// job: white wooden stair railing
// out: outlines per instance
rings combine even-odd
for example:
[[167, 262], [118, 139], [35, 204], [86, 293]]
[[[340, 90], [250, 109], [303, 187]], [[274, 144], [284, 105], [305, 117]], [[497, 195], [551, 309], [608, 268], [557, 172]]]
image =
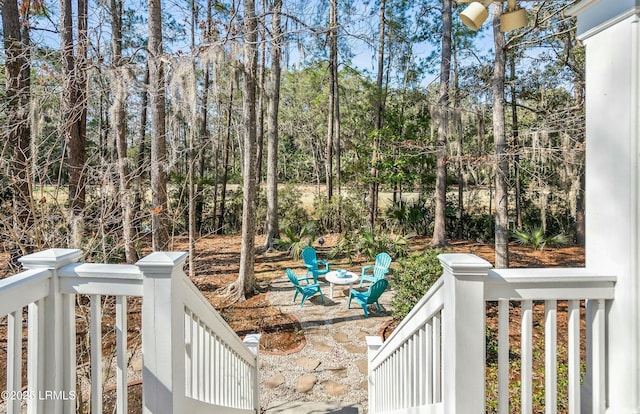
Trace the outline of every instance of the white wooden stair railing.
[[[534, 303], [544, 303], [545, 377], [545, 409], [547, 413], [556, 413], [558, 404], [557, 373], [557, 301], [567, 301], [568, 339], [568, 413], [575, 414], [583, 412], [605, 413], [604, 387], [605, 383], [604, 349], [605, 339], [605, 301], [613, 299], [615, 280], [613, 276], [590, 274], [584, 269], [524, 269], [490, 270], [491, 264], [473, 255], [465, 254], [447, 254], [439, 256], [444, 271], [442, 276], [419, 302], [383, 344], [380, 337], [368, 337], [369, 359], [369, 413], [457, 413], [462, 414], [485, 413], [486, 332], [487, 302], [497, 302], [499, 326], [498, 339], [498, 390], [497, 413], [504, 414], [511, 412], [533, 413], [532, 363], [532, 308]], [[512, 322], [521, 328], [520, 407], [509, 407], [509, 329]], [[586, 359], [581, 361], [581, 307], [585, 308]], [[520, 319], [516, 321], [509, 313], [512, 306], [520, 307]], [[586, 374], [581, 381], [581, 362], [586, 364]]]
[[[73, 249], [52, 249], [20, 258], [25, 272], [0, 280], [0, 316], [7, 315], [7, 386], [2, 396], [7, 414], [19, 413], [25, 404], [29, 413], [76, 413], [76, 329], [75, 294], [89, 295], [91, 307], [91, 413], [102, 413], [102, 296], [115, 296], [116, 306], [115, 325], [117, 355], [116, 359], [117, 413], [127, 413], [127, 296], [142, 296], [143, 413], [255, 413], [259, 411], [258, 380], [258, 335], [248, 335], [244, 342], [240, 340], [182, 271], [187, 254], [155, 252], [132, 265], [77, 263], [83, 252]], [[27, 307], [27, 365], [23, 368], [23, 315]], [[23, 384], [24, 370], [27, 382]]]

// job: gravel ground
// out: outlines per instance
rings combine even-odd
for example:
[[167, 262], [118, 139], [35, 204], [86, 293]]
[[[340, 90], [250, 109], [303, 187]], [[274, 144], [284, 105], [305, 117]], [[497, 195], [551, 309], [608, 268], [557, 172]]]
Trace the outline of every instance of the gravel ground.
[[273, 281], [269, 293], [269, 299], [272, 305], [277, 306], [285, 313], [291, 314], [299, 320], [305, 335], [306, 343], [302, 349], [286, 355], [279, 355], [262, 353], [260, 358], [261, 366], [261, 406], [266, 407], [281, 403], [294, 401], [335, 402], [357, 406], [361, 412], [367, 412], [367, 352], [365, 336], [377, 335], [384, 323], [391, 320], [389, 303], [393, 294], [388, 290], [381, 296], [380, 303], [384, 311], [380, 315], [374, 305], [369, 307], [369, 318], [365, 318], [362, 308], [354, 302], [351, 309], [347, 309], [348, 295], [348, 286], [334, 286], [334, 299], [329, 298], [329, 284], [322, 279], [320, 281], [325, 300], [323, 305], [319, 294], [305, 301], [304, 307], [300, 308], [300, 295], [293, 304], [294, 288], [285, 276]]

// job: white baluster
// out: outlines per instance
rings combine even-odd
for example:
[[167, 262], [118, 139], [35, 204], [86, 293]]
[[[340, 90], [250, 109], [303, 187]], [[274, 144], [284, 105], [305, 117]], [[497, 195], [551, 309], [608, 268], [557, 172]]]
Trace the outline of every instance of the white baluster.
[[501, 414], [509, 414], [509, 360], [509, 314], [510, 312], [509, 301], [502, 298], [499, 302], [498, 315], [499, 313], [498, 340], [498, 412]]
[[524, 300], [521, 304], [521, 408], [522, 414], [532, 414], [532, 300]]
[[116, 296], [116, 346], [117, 350], [116, 361], [116, 380], [117, 388], [116, 409], [118, 414], [128, 414], [128, 398], [127, 375], [127, 362], [128, 358], [127, 349], [127, 296]]
[[579, 414], [580, 412], [580, 332], [580, 301], [571, 299], [568, 303], [568, 388], [568, 402], [569, 414]]

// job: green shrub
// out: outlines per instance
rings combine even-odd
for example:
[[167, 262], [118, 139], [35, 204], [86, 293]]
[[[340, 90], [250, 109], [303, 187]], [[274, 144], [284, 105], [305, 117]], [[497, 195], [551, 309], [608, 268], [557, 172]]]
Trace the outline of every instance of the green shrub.
[[[495, 217], [491, 214], [469, 214], [465, 213], [462, 217], [463, 235], [463, 239], [484, 243], [489, 243], [494, 241], [495, 237]], [[448, 235], [452, 238], [457, 238], [458, 229], [457, 224], [448, 228]]]
[[[225, 203], [225, 214], [223, 220], [223, 232], [226, 234], [232, 234], [241, 231], [243, 199], [243, 193], [241, 187], [236, 190], [228, 190]], [[259, 194], [257, 198], [260, 198]]]
[[356, 248], [359, 253], [371, 260], [373, 260], [378, 253], [385, 252], [397, 258], [404, 257], [406, 256], [406, 247], [408, 243], [407, 239], [399, 236], [393, 237], [385, 233], [375, 233], [369, 230], [363, 230], [358, 236]]
[[292, 227], [296, 228], [300, 230], [310, 221], [309, 215], [303, 206], [301, 199], [302, 199], [302, 193], [294, 186], [288, 185], [284, 188], [278, 190], [278, 203], [279, 225], [281, 228]]
[[400, 268], [397, 269], [392, 280], [392, 286], [395, 292], [394, 296], [391, 303], [393, 308], [393, 316], [399, 319], [404, 318], [437, 280], [442, 275], [442, 268], [437, 256], [445, 251], [439, 249], [427, 249], [425, 252], [413, 254], [400, 261]]
[[307, 223], [298, 231], [290, 227], [283, 229], [281, 234], [282, 238], [275, 240], [275, 247], [281, 250], [288, 250], [290, 255], [294, 259], [299, 260], [301, 257], [301, 253], [304, 248], [311, 245], [315, 239], [318, 233], [316, 224], [312, 222]]
[[[303, 206], [301, 199], [301, 193], [294, 185], [288, 185], [278, 190], [278, 224], [280, 229], [290, 229], [295, 232], [300, 232], [305, 225], [310, 221], [309, 215]], [[259, 234], [265, 231], [264, 226], [265, 220], [267, 213], [267, 201], [266, 192], [261, 189], [258, 193], [257, 204], [257, 226], [256, 230]]]
[[389, 253], [392, 257], [397, 258], [405, 257], [407, 254], [407, 248], [408, 242], [407, 238], [398, 236], [393, 237], [384, 233], [375, 233], [367, 229], [362, 229], [356, 233], [346, 233], [340, 237], [336, 246], [331, 249], [329, 253], [329, 258], [333, 259], [339, 256], [346, 257], [351, 264], [354, 253], [364, 255], [368, 260], [373, 260], [378, 253], [384, 252]]
[[543, 250], [547, 245], [558, 246], [566, 245], [568, 242], [567, 236], [563, 234], [558, 234], [550, 236], [546, 236], [542, 228], [538, 227], [536, 228], [527, 228], [523, 230], [514, 229], [512, 232], [513, 237], [517, 243], [535, 249]]
[[[340, 207], [338, 204], [338, 197], [335, 195], [329, 203], [325, 194], [316, 196], [313, 203], [314, 215], [318, 224], [318, 228], [321, 233], [326, 233], [335, 231], [339, 228], [343, 232], [356, 231], [366, 225], [368, 216], [367, 209], [362, 199], [354, 197], [344, 196], [340, 197]], [[338, 214], [338, 207], [340, 208], [340, 214]]]
[[433, 206], [427, 203], [425, 199], [421, 198], [412, 202], [407, 202], [403, 201], [395, 203], [387, 209], [385, 223], [388, 228], [396, 232], [407, 234], [415, 234], [426, 235], [429, 229], [434, 216]]
[[351, 265], [353, 262], [353, 257], [356, 252], [356, 236], [349, 233], [346, 233], [341, 235], [336, 244], [333, 248], [331, 248], [328, 255], [329, 259], [335, 259], [339, 257], [343, 257], [347, 259]]

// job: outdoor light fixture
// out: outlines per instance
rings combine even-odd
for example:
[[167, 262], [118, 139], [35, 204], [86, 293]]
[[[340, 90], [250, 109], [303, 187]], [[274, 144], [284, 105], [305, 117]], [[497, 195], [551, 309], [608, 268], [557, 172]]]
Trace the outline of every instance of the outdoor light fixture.
[[526, 10], [518, 7], [516, 4], [516, 0], [508, 0], [508, 7], [507, 11], [500, 16], [500, 30], [503, 32], [507, 32], [521, 28], [527, 25], [528, 21], [527, 19]]
[[479, 30], [479, 29], [487, 18], [488, 16], [488, 6], [492, 0], [484, 0], [481, 2], [475, 1], [470, 4], [461, 14], [460, 12], [460, 17], [464, 25], [475, 31]]
[[[499, 0], [483, 0], [479, 1], [472, 1], [470, 5], [459, 15], [464, 25], [475, 31], [479, 30], [482, 25], [488, 16], [488, 6], [494, 1], [501, 1]], [[526, 10], [518, 7], [515, 0], [508, 0], [507, 10], [500, 16], [500, 31], [506, 32], [521, 28], [527, 25], [527, 19]], [[471, 0], [457, 0], [460, 2], [468, 2]]]

